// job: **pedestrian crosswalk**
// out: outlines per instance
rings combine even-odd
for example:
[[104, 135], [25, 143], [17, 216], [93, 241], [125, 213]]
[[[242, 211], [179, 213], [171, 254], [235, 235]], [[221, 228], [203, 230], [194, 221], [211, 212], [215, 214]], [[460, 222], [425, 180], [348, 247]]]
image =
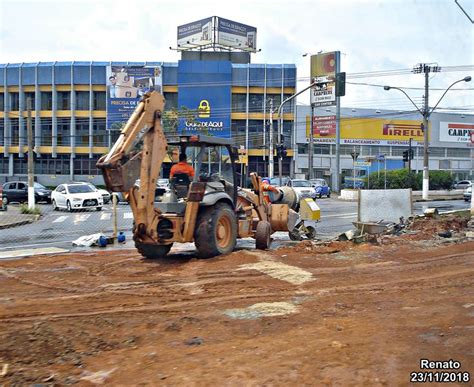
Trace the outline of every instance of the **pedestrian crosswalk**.
[[[53, 220], [52, 223], [62, 223], [68, 221], [68, 222], [72, 221], [76, 225], [88, 221], [97, 221], [97, 218], [93, 216], [93, 213], [83, 213], [81, 214], [76, 214], [62, 215]], [[100, 214], [99, 221], [110, 221], [112, 218], [112, 214], [104, 212]], [[120, 218], [125, 219], [133, 219], [133, 212], [126, 212], [122, 214], [118, 214], [117, 219], [119, 220]]]

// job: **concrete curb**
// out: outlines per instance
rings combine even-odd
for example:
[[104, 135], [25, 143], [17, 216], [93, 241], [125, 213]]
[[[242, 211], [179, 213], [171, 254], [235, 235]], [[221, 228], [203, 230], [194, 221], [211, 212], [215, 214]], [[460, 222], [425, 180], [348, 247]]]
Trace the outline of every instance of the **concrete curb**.
[[17, 220], [13, 219], [9, 221], [7, 220], [2, 220], [0, 217], [0, 230], [3, 229], [11, 228], [16, 227], [23, 225], [32, 223], [38, 221], [40, 217], [40, 215], [26, 215], [22, 214], [22, 215], [12, 215], [12, 217], [17, 216], [17, 217], [22, 216], [23, 218], [24, 219]]

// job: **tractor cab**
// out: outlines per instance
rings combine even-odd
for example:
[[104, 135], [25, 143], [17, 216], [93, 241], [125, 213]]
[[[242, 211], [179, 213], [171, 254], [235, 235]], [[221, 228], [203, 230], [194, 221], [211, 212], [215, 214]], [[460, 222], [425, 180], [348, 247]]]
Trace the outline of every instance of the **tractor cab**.
[[210, 206], [219, 201], [225, 201], [234, 208], [237, 195], [237, 179], [235, 171], [235, 154], [232, 148], [232, 142], [226, 139], [202, 135], [167, 136], [168, 148], [168, 155], [174, 164], [178, 163], [179, 155], [186, 154], [187, 171], [192, 166], [193, 174], [179, 172], [170, 177], [170, 190], [161, 197], [155, 205], [164, 213], [174, 212], [179, 213], [184, 212], [186, 202], [192, 186], [203, 191], [200, 206]]

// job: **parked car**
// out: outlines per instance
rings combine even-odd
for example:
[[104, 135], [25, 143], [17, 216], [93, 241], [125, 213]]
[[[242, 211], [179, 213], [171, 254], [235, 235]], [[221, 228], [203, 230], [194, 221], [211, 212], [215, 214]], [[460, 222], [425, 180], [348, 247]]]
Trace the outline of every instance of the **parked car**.
[[0, 186], [0, 211], [5, 211], [7, 210], [7, 206], [4, 201], [3, 192], [3, 188], [4, 187]]
[[294, 190], [297, 194], [299, 198], [299, 199], [306, 198], [313, 198], [313, 200], [316, 196], [316, 192], [309, 181], [304, 179], [290, 179], [287, 185], [293, 188]]
[[467, 188], [466, 188], [463, 194], [463, 196], [464, 200], [468, 202], [472, 200], [472, 186]]
[[[22, 203], [28, 201], [28, 186], [27, 182], [17, 181], [8, 182], [3, 185], [3, 200], [5, 204], [12, 202], [17, 202]], [[35, 202], [38, 203], [43, 201], [43, 202], [51, 203], [51, 190], [36, 182], [34, 184]]]
[[461, 181], [454, 183], [454, 188], [457, 189], [465, 189], [472, 186], [472, 181], [468, 180], [461, 180]]
[[83, 184], [88, 184], [92, 189], [98, 192], [102, 195], [103, 201], [104, 205], [105, 204], [109, 203], [111, 199], [111, 195], [108, 191], [104, 189], [98, 188], [91, 183], [85, 183]]
[[[170, 192], [170, 183], [169, 179], [161, 178], [157, 180], [155, 192], [155, 198], [161, 197], [166, 193]], [[140, 187], [140, 179], [136, 179], [135, 186]]]
[[72, 183], [68, 184], [61, 184], [53, 191], [51, 197], [54, 211], [63, 208], [70, 212], [76, 209], [82, 209], [95, 208], [99, 211], [102, 209], [103, 203], [102, 195], [91, 187], [88, 183]]
[[280, 180], [278, 176], [270, 179], [270, 184], [277, 187], [280, 186], [285, 186], [289, 184], [290, 178], [287, 176], [282, 176], [281, 185], [280, 184]]
[[330, 197], [331, 193], [331, 190], [327, 183], [325, 179], [312, 179], [310, 181], [316, 192], [316, 195], [320, 198], [323, 196]]

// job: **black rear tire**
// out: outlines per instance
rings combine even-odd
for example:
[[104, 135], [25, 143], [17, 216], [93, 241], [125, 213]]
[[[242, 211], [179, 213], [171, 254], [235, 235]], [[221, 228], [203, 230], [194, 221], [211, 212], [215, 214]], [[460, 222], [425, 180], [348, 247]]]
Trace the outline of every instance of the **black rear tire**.
[[147, 259], [158, 259], [163, 258], [167, 255], [171, 248], [173, 244], [165, 245], [160, 245], [144, 244], [135, 242], [135, 246], [140, 254]]
[[201, 209], [197, 220], [194, 234], [195, 244], [200, 258], [207, 258], [223, 254], [231, 253], [235, 248], [237, 236], [237, 223], [235, 214], [232, 208], [227, 203], [217, 203], [216, 205]]
[[7, 196], [3, 197], [3, 201], [4, 205], [10, 204], [9, 203], [9, 201], [7, 197], [5, 197]]
[[256, 242], [256, 248], [262, 250], [268, 249], [270, 247], [271, 239], [271, 226], [269, 222], [267, 221], [260, 221], [257, 225], [255, 236]]

